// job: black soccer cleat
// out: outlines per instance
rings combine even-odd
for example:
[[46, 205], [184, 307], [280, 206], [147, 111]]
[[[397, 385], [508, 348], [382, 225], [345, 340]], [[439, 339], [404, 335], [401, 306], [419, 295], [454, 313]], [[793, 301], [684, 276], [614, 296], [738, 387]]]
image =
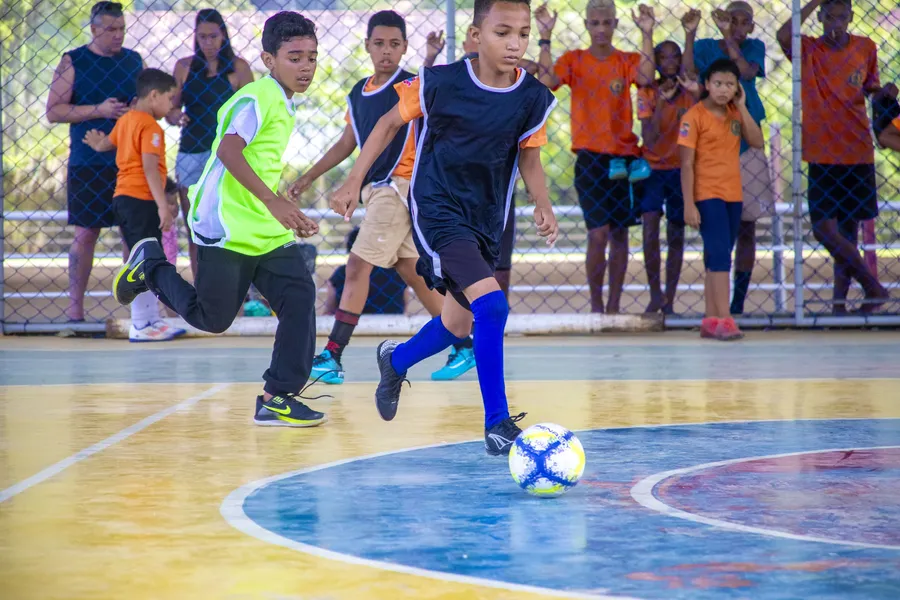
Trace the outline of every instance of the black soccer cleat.
[[377, 349], [377, 361], [381, 377], [375, 393], [376, 406], [382, 419], [390, 422], [395, 416], [397, 412], [400, 394], [403, 382], [409, 383], [405, 376], [397, 373], [391, 364], [391, 357], [399, 342], [389, 340], [381, 343]]
[[144, 238], [136, 243], [130, 253], [128, 260], [116, 276], [113, 283], [112, 292], [116, 301], [125, 306], [130, 305], [139, 294], [148, 290], [145, 280], [144, 266], [147, 260], [158, 260], [167, 261], [163, 248], [155, 238]]
[[485, 449], [488, 454], [493, 456], [508, 455], [517, 437], [522, 431], [516, 424], [526, 416], [526, 413], [521, 413], [515, 416], [509, 417], [485, 431]]
[[293, 394], [274, 395], [266, 402], [263, 396], [257, 396], [256, 411], [254, 415], [254, 424], [262, 426], [303, 427], [314, 427], [326, 422], [327, 418], [324, 413], [313, 410], [302, 402]]

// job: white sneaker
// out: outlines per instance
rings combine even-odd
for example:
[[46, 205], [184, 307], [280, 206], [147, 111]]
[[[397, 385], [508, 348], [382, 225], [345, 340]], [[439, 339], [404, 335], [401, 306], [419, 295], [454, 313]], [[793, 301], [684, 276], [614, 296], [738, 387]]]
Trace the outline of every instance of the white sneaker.
[[168, 325], [165, 321], [161, 320], [156, 321], [151, 324], [154, 327], [170, 334], [171, 334], [172, 338], [176, 338], [184, 335], [188, 332], [184, 329], [175, 327]]
[[175, 330], [161, 321], [149, 324], [142, 328], [137, 328], [132, 324], [130, 328], [129, 338], [130, 342], [136, 343], [141, 342], [158, 342], [169, 341], [176, 337]]

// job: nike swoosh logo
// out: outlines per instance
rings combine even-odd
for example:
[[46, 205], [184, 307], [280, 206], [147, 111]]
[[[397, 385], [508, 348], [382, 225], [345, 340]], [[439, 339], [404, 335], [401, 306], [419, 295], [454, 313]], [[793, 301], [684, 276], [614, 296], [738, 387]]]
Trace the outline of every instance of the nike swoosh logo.
[[144, 261], [142, 260], [129, 272], [126, 278], [127, 281], [132, 283], [136, 282], [133, 276], [138, 269], [143, 263]]
[[291, 411], [292, 410], [288, 407], [282, 408], [278, 408], [265, 405], [263, 406], [268, 410], [270, 410], [279, 414], [285, 415], [289, 415]]

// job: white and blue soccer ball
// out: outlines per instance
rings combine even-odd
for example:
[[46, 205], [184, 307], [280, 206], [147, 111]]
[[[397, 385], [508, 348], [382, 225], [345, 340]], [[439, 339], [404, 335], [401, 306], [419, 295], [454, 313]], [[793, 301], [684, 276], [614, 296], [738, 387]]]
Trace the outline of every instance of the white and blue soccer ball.
[[509, 454], [509, 468], [514, 481], [530, 494], [541, 497], [553, 497], [561, 495], [576, 485], [583, 473], [585, 466], [585, 454], [582, 444], [572, 432], [561, 426], [550, 423], [542, 423], [528, 427], [517, 438]]

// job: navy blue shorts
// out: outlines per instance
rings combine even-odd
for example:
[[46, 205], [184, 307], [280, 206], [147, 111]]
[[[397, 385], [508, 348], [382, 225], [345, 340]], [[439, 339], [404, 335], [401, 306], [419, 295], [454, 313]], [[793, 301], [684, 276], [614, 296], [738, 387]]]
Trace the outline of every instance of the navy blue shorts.
[[443, 294], [450, 293], [465, 309], [470, 307], [462, 291], [483, 279], [493, 277], [495, 268], [490, 252], [473, 239], [457, 238], [434, 251], [435, 257], [426, 252], [421, 254], [417, 264], [417, 273], [422, 276], [429, 288], [434, 289]]
[[514, 250], [516, 237], [515, 197], [514, 195], [511, 200], [509, 212], [507, 216], [506, 226], [501, 237], [500, 250], [500, 256], [495, 270], [502, 271], [509, 271], [512, 267], [512, 254]]
[[110, 227], [116, 224], [112, 206], [118, 170], [115, 166], [86, 166], [70, 165], [67, 174], [67, 196], [68, 224], [92, 229]]
[[706, 270], [712, 272], [729, 272], [731, 268], [732, 253], [737, 237], [741, 219], [742, 207], [742, 202], [727, 202], [721, 199], [708, 199], [696, 202], [696, 206], [700, 215], [700, 232], [704, 247], [704, 265]]
[[684, 203], [681, 184], [681, 169], [667, 169], [665, 170], [652, 170], [650, 177], [643, 182], [641, 209], [642, 213], [657, 212], [664, 212], [669, 222], [684, 227]]
[[808, 168], [808, 203], [811, 223], [816, 223], [829, 219], [837, 219], [839, 223], [872, 219], [878, 215], [876, 183], [876, 173], [874, 164], [836, 165], [809, 163]]
[[[632, 208], [631, 187], [627, 179], [609, 180], [609, 171], [610, 161], [616, 158], [625, 159], [627, 168], [636, 158], [595, 153], [585, 150], [577, 150], [574, 182], [587, 229], [591, 230], [608, 225], [614, 228], [623, 228], [635, 225], [638, 221], [636, 211]], [[635, 189], [635, 196], [639, 197], [638, 185]]]

